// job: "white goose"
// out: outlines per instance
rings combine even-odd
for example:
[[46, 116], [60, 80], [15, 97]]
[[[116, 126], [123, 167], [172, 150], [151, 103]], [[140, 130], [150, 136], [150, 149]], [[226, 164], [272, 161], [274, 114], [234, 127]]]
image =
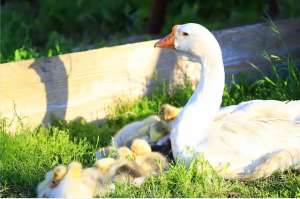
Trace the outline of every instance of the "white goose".
[[224, 177], [251, 180], [269, 176], [275, 171], [280, 170], [284, 170], [291, 167], [296, 169], [300, 167], [300, 101], [283, 102], [272, 100], [255, 100], [246, 102], [220, 109], [225, 81], [225, 76], [223, 63], [221, 49], [216, 39], [211, 32], [201, 25], [192, 23], [174, 26], [171, 33], [156, 43], [155, 47], [174, 49], [178, 56], [194, 62], [200, 62], [202, 66], [199, 83], [195, 91], [174, 122], [171, 129], [171, 142], [173, 155], [176, 159], [181, 160], [188, 164], [197, 155], [202, 154], [207, 161], [221, 173]]

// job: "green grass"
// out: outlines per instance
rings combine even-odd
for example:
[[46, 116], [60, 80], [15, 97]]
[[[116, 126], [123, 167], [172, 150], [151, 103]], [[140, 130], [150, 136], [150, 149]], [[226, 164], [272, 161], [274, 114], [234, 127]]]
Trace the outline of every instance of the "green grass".
[[[22, 2], [11, 0], [0, 10], [1, 28], [0, 63], [11, 61], [16, 61], [44, 56], [52, 56], [63, 53], [74, 51], [74, 48], [85, 49], [90, 44], [97, 48], [107, 44], [112, 38], [115, 42], [120, 43], [119, 38], [123, 38], [129, 35], [142, 33], [146, 25], [150, 1], [139, 3], [135, 1], [123, 1], [119, 0], [111, 4], [109, 0], [105, 0], [101, 4], [95, 0], [84, 4], [82, 0], [54, 2], [51, 0], [41, 1], [33, 7], [26, 1]], [[21, 128], [12, 135], [7, 131], [5, 119], [0, 120], [0, 197], [35, 197], [35, 188], [46, 172], [58, 164], [67, 164], [73, 160], [77, 160], [90, 167], [95, 161], [95, 152], [98, 147], [107, 145], [110, 141], [113, 134], [125, 124], [157, 113], [161, 104], [168, 103], [178, 106], [183, 106], [192, 93], [192, 88], [188, 85], [178, 88], [172, 93], [168, 93], [165, 86], [156, 88], [151, 96], [145, 97], [136, 102], [120, 105], [104, 124], [98, 125], [91, 124], [83, 120], [71, 121], [55, 121], [51, 127], [42, 127], [35, 129]], [[278, 173], [264, 180], [247, 183], [221, 179], [205, 161], [200, 158], [188, 169], [180, 164], [172, 165], [169, 171], [158, 177], [150, 177], [142, 187], [138, 189], [130, 185], [117, 185], [116, 192], [109, 194], [108, 197], [225, 197], [229, 196], [248, 197], [300, 197], [300, 177], [290, 171], [283, 173]], [[193, 21], [201, 23], [207, 26], [211, 29], [215, 29], [247, 23], [253, 23], [259, 21], [265, 8], [261, 1], [244, 2], [232, 0], [216, 3], [208, 0], [203, 3], [182, 0], [171, 3], [169, 7], [165, 25], [162, 32], [167, 33], [173, 24]], [[225, 88], [223, 99], [223, 106], [234, 104], [247, 100], [256, 99], [270, 99], [287, 100], [300, 99], [300, 75], [292, 61], [288, 57], [286, 66], [280, 70], [273, 67], [275, 75], [271, 78], [264, 75], [256, 82], [241, 81]], [[280, 1], [281, 17], [292, 17], [299, 16], [299, 6], [296, 0]], [[282, 61], [266, 54], [271, 66], [279, 66]], [[203, 164], [203, 171], [198, 173], [195, 164]], [[282, 72], [288, 76], [282, 77]]]
[[55, 127], [46, 129], [42, 128], [36, 131], [23, 129], [14, 136], [11, 136], [4, 132], [0, 132], [0, 149], [1, 153], [0, 162], [0, 168], [1, 172], [0, 176], [1, 182], [0, 187], [0, 193], [1, 197], [30, 197], [34, 196], [35, 185], [40, 181], [47, 170], [60, 163], [66, 164], [73, 160], [77, 160], [86, 164], [91, 164], [95, 160], [94, 153], [96, 146], [93, 146], [84, 139], [78, 140], [74, 139], [70, 139], [67, 128], [63, 131]]
[[[43, 0], [30, 0], [26, 1], [14, 0], [8, 0], [1, 3], [0, 22], [0, 63], [8, 62], [40, 57], [48, 57], [60, 54], [91, 48], [96, 48], [114, 44], [123, 43], [119, 40], [134, 35], [146, 34], [147, 24], [149, 21], [150, 12], [153, 0], [136, 1], [132, 0], [127, 1], [121, 0], [90, 0], [86, 2], [82, 0], [67, 0], [63, 1]], [[236, 0], [225, 0], [216, 2], [209, 0], [178, 0], [169, 2], [166, 14], [166, 19], [161, 33], [166, 34], [174, 24], [180, 24], [190, 22], [200, 23], [211, 29], [217, 29], [236, 26], [253, 23], [262, 22], [267, 9], [267, 1], [255, 0], [250, 1]], [[300, 5], [297, 0], [279, 0], [279, 14], [278, 19], [294, 17], [299, 17]]]
[[[116, 131], [129, 122], [143, 118], [148, 115], [157, 113], [162, 103], [170, 103], [177, 106], [183, 106], [192, 93], [192, 88], [188, 85], [179, 87], [172, 93], [167, 92], [166, 86], [156, 86], [151, 96], [145, 97], [136, 102], [120, 105], [108, 119], [102, 125], [93, 125], [83, 120], [66, 122], [67, 121], [57, 121], [49, 128], [42, 127], [34, 129], [21, 128], [11, 136], [5, 126], [5, 119], [0, 124], [0, 197], [34, 197], [36, 184], [42, 180], [46, 171], [61, 163], [66, 164], [73, 160], [77, 160], [90, 167], [95, 161], [95, 151], [98, 147], [107, 145], [111, 137]], [[278, 173], [266, 179], [247, 183], [223, 179], [216, 174], [205, 161], [200, 158], [197, 163], [203, 165], [203, 172], [197, 172], [194, 164], [188, 169], [180, 164], [173, 165], [169, 171], [158, 177], [150, 177], [141, 188], [136, 188], [130, 185], [117, 185], [116, 192], [109, 194], [110, 197], [225, 197], [229, 196], [250, 197], [300, 197], [300, 177], [290, 171], [283, 173]], [[258, 99], [272, 99], [287, 100], [300, 99], [300, 74], [289, 57], [287, 61], [288, 67], [283, 67], [279, 70], [273, 67], [275, 74], [271, 77], [263, 76], [255, 82], [242, 81], [224, 89], [223, 105], [235, 104], [245, 100]], [[274, 67], [282, 62], [269, 56], [270, 64]], [[279, 75], [285, 72], [285, 76]]]

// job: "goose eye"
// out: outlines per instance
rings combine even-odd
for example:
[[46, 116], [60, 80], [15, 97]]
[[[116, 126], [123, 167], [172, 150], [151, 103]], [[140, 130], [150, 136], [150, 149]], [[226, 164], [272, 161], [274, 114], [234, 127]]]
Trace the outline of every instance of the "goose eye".
[[189, 34], [186, 32], [182, 32], [183, 37], [184, 36], [188, 36]]

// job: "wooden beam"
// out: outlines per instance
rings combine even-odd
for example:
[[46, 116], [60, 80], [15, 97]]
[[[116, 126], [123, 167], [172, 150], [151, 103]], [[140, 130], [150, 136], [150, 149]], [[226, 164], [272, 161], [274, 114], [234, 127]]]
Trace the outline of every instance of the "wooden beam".
[[[171, 50], [165, 49], [161, 50], [153, 47], [156, 40], [142, 42], [61, 55], [49, 58], [30, 60], [0, 64], [0, 115], [12, 121], [12, 127], [16, 126], [19, 117], [24, 124], [34, 127], [42, 123], [47, 124], [50, 120], [51, 115], [62, 119], [71, 120], [82, 117], [89, 121], [96, 121], [104, 119], [118, 100], [134, 100], [150, 92], [154, 74], [161, 80], [168, 81], [172, 86], [183, 81], [186, 76], [196, 84], [199, 78], [200, 66], [183, 61], [179, 61]], [[293, 20], [279, 21], [278, 26], [281, 33], [281, 39], [273, 32], [267, 24], [258, 24], [223, 30], [214, 32], [222, 48], [227, 80], [229, 81], [232, 74], [254, 71], [249, 65], [250, 61], [264, 69], [269, 65], [262, 55], [265, 50], [276, 55], [285, 56], [289, 53], [293, 54], [295, 61], [300, 59], [300, 19]], [[254, 76], [256, 73], [248, 73]]]

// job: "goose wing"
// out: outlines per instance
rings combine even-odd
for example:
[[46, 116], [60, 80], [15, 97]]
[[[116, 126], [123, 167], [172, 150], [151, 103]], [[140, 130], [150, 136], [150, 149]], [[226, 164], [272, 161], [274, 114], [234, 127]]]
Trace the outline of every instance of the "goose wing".
[[240, 153], [250, 154], [252, 153], [259, 154], [270, 150], [270, 152], [284, 148], [291, 147], [300, 147], [300, 101], [283, 102], [274, 100], [255, 100], [241, 103], [235, 106], [227, 107], [221, 110], [214, 123], [215, 129], [222, 142]]

